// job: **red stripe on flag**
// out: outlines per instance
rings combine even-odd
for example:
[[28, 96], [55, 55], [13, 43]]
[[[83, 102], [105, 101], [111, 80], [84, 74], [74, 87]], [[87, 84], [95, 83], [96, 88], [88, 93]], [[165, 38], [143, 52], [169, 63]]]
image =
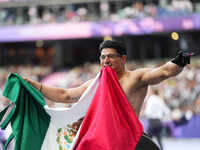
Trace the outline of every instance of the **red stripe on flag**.
[[74, 150], [130, 150], [134, 150], [143, 132], [143, 127], [133, 109], [127, 99], [126, 96], [121, 87], [116, 74], [110, 67], [106, 67], [102, 69], [100, 81], [98, 87], [91, 104], [83, 122], [78, 139], [74, 148]]

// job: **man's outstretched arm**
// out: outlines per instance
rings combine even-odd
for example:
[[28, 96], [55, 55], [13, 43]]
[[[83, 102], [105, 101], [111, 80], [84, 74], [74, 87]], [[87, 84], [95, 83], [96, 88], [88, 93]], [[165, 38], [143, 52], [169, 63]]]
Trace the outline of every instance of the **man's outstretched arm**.
[[42, 83], [36, 81], [23, 77], [26, 81], [30, 83], [30, 84], [41, 92], [44, 96], [45, 97], [52, 101], [56, 102], [65, 103], [72, 103], [77, 102], [82, 94], [87, 88], [91, 82], [93, 80], [90, 80], [81, 85], [81, 86], [74, 88], [67, 89], [61, 88], [50, 86], [43, 85]]
[[141, 79], [140, 77], [141, 84], [148, 85], [158, 84], [164, 80], [177, 75], [183, 70], [183, 67], [190, 63], [190, 55], [182, 52], [183, 51], [180, 51], [177, 56], [170, 61], [163, 65], [157, 68], [151, 69], [141, 69]]
[[141, 78], [140, 80], [142, 84], [147, 85], [152, 85], [157, 84], [171, 77], [178, 75], [183, 69], [183, 67], [180, 67], [175, 64], [171, 62], [167, 62], [167, 63], [157, 68], [151, 69], [149, 68], [141, 70], [142, 73]]

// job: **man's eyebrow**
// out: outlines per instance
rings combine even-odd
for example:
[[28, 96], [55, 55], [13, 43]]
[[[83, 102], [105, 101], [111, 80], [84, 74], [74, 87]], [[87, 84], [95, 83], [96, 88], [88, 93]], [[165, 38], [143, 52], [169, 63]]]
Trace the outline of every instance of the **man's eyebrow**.
[[105, 55], [114, 54], [118, 54], [116, 53], [109, 53], [107, 54], [102, 54], [100, 55]]

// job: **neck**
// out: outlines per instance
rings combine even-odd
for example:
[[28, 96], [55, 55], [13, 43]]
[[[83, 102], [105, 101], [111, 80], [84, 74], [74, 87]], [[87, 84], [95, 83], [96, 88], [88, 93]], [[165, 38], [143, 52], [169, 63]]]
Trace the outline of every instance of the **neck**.
[[123, 76], [125, 72], [125, 68], [121, 69], [121, 70], [116, 72], [119, 80], [122, 76]]

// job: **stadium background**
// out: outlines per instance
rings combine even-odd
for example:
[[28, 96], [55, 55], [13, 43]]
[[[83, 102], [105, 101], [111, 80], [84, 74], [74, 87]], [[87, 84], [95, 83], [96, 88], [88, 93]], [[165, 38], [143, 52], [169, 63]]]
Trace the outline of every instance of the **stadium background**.
[[[127, 67], [131, 69], [142, 67], [154, 67], [164, 63], [174, 57], [179, 49], [199, 50], [200, 44], [200, 0], [122, 0], [41, 0], [0, 0], [0, 81], [1, 93], [3, 90], [3, 86], [10, 72], [17, 72], [22, 75], [26, 76], [50, 85], [64, 87], [74, 87], [95, 76], [99, 69], [98, 65], [99, 61], [98, 44], [104, 40], [109, 39], [116, 39], [125, 43], [128, 53], [128, 60]], [[199, 55], [192, 58], [191, 63], [180, 75], [173, 79], [169, 79], [156, 87], [159, 88], [166, 103], [169, 107], [172, 115], [165, 120], [165, 128], [163, 132], [165, 150], [182, 150], [190, 148], [194, 149], [199, 146], [200, 140], [199, 124], [200, 120], [200, 99], [199, 95], [200, 91], [200, 66]], [[1, 110], [8, 102], [5, 98], [1, 96]], [[141, 114], [141, 119], [146, 127], [145, 119], [145, 115]], [[48, 103], [53, 107], [61, 105], [51, 103], [47, 100]], [[171, 120], [176, 120], [177, 124], [172, 123]]]

